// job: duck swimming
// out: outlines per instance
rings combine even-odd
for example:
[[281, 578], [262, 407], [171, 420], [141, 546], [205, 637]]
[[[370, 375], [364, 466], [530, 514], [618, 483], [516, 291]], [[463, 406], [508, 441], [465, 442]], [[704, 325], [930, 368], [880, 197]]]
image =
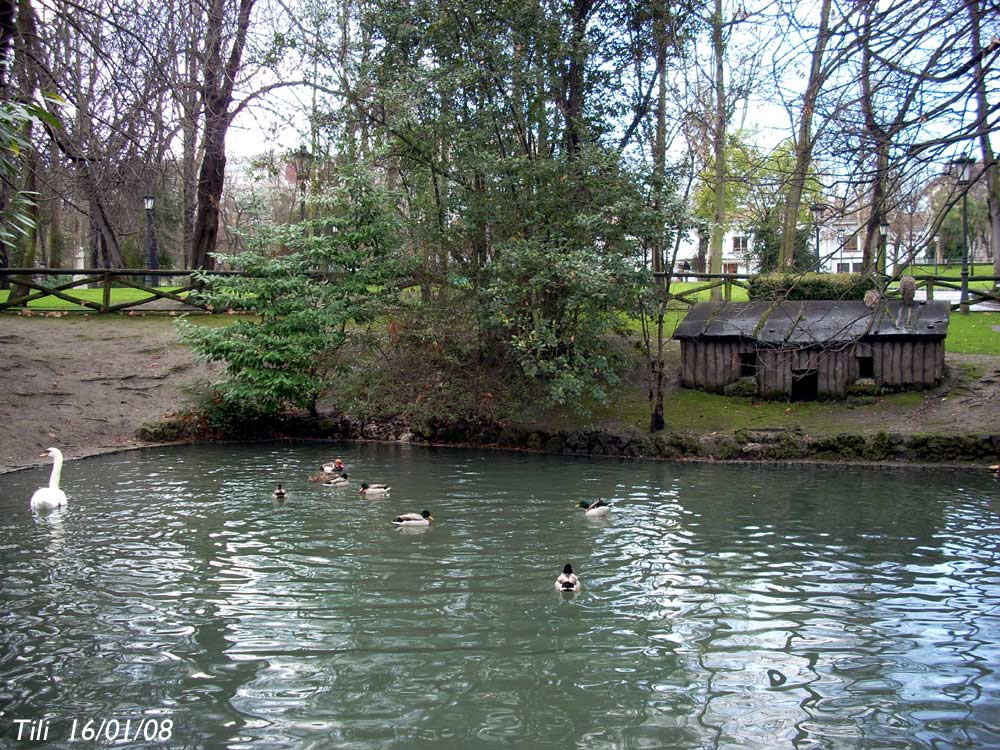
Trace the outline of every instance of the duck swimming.
[[333, 463], [326, 463], [322, 465], [322, 469], [325, 473], [342, 474], [346, 472], [346, 466], [341, 458], [337, 458]]
[[362, 483], [359, 492], [363, 496], [374, 496], [387, 494], [390, 490], [390, 486], [383, 484], [372, 484]]
[[350, 484], [349, 477], [348, 473], [343, 473], [342, 475], [336, 476], [328, 481], [324, 482], [324, 486], [346, 486]]
[[580, 592], [580, 581], [573, 571], [571, 564], [567, 563], [564, 567], [562, 572], [557, 578], [555, 584], [555, 588], [560, 591], [567, 592]]
[[401, 514], [393, 519], [393, 524], [400, 526], [426, 526], [433, 522], [433, 518], [427, 510], [423, 510], [420, 514], [412, 513]]
[[272, 497], [276, 499], [286, 499], [288, 495], [288, 491], [284, 489], [280, 483], [279, 483], [276, 488], [272, 493]]
[[598, 498], [595, 502], [589, 504], [585, 501], [579, 501], [579, 507], [583, 508], [587, 517], [604, 517], [608, 515], [612, 506], [605, 502], [602, 498]]

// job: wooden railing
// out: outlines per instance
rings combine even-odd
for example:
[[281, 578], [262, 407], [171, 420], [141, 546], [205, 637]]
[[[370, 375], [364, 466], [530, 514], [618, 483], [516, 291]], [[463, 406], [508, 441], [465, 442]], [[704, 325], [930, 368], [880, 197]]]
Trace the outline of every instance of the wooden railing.
[[[162, 309], [213, 312], [191, 292], [198, 289], [199, 283], [191, 270], [98, 269], [0, 268], [0, 282], [14, 290], [19, 288], [30, 290], [0, 301], [0, 310], [27, 307], [28, 303], [51, 297], [92, 312], [107, 313], [146, 306], [151, 303], [165, 301], [169, 306]], [[751, 274], [677, 272], [653, 274], [661, 278], [669, 276], [674, 281], [695, 282], [693, 286], [670, 290], [669, 300], [692, 306], [707, 291], [720, 287], [723, 300], [732, 301], [734, 288], [748, 289]], [[961, 291], [961, 280], [953, 276], [916, 275], [917, 287], [926, 290], [927, 299], [934, 299], [935, 288]], [[995, 289], [983, 290], [969, 287], [969, 304], [988, 301], [1000, 304], [1000, 295]], [[991, 281], [995, 286], [1000, 280], [999, 276], [969, 276], [969, 282]], [[128, 300], [111, 293], [115, 289], [132, 289], [136, 294]], [[206, 271], [207, 276], [244, 275], [239, 271]], [[75, 279], [58, 283], [45, 283], [41, 279], [70, 276]], [[47, 306], [43, 304], [32, 306], [37, 310], [67, 309]], [[91, 293], [86, 295], [76, 292], [81, 287], [90, 287]], [[329, 278], [327, 274], [316, 272], [316, 276]], [[155, 278], [160, 284], [150, 284]], [[100, 290], [99, 294], [92, 293], [95, 288]]]
[[[50, 297], [96, 312], [107, 313], [141, 306], [157, 300], [167, 300], [174, 303], [172, 310], [207, 310], [205, 304], [189, 295], [199, 285], [190, 270], [94, 269], [0, 268], [0, 281], [11, 289], [6, 300], [0, 301], [0, 310], [25, 307], [31, 302]], [[128, 288], [141, 293], [130, 299], [113, 301], [112, 288]], [[71, 276], [72, 280], [59, 283], [45, 283], [39, 278], [60, 277]], [[94, 294], [85, 295], [76, 290], [82, 287], [100, 290], [99, 301], [94, 299]], [[235, 274], [240, 272], [213, 271], [208, 273], [215, 275]], [[57, 308], [42, 305], [32, 308], [41, 310]], [[164, 282], [156, 287], [150, 283], [153, 279]], [[19, 289], [27, 289], [27, 292], [14, 293]]]
[[698, 298], [702, 292], [721, 287], [722, 291], [721, 296], [725, 301], [732, 301], [732, 291], [734, 287], [749, 289], [748, 279], [752, 278], [753, 274], [705, 273], [700, 273], [689, 271], [678, 271], [671, 273], [654, 273], [655, 277], [665, 278], [669, 276], [672, 280], [685, 282], [691, 280], [702, 282], [693, 287], [686, 288], [678, 292], [671, 291], [669, 295], [670, 301], [676, 301], [691, 306], [700, 300]]
[[[916, 275], [917, 289], [925, 288], [927, 300], [934, 300], [935, 287], [961, 292], [961, 279], [953, 276]], [[1000, 280], [1000, 276], [973, 276], [969, 275], [968, 282], [992, 281], [994, 286], [991, 290], [982, 290], [969, 287], [967, 291], [968, 295], [968, 303], [972, 305], [984, 302], [992, 302], [1000, 304], [1000, 295], [997, 291], [997, 285]], [[959, 303], [952, 303], [952, 309], [958, 309]]]

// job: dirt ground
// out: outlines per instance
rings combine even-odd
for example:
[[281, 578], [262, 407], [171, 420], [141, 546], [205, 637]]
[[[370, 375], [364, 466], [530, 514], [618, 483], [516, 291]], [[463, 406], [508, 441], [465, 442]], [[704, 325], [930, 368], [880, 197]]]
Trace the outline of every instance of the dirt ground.
[[[135, 433], [145, 423], [175, 410], [185, 402], [184, 386], [211, 377], [208, 368], [196, 362], [189, 349], [177, 343], [173, 319], [165, 316], [107, 316], [24, 317], [0, 314], [0, 466], [0, 473], [43, 461], [38, 455], [49, 446], [60, 447], [70, 459], [144, 444]], [[1000, 357], [948, 355], [948, 380], [939, 388], [928, 392], [916, 408], [904, 410], [845, 411], [844, 428], [849, 431], [861, 419], [878, 421], [880, 429], [892, 432], [994, 433], [1000, 423]]]
[[22, 317], [6, 313], [0, 317], [0, 449], [0, 472], [43, 461], [38, 455], [49, 446], [59, 447], [69, 457], [79, 457], [143, 444], [135, 434], [144, 423], [176, 409], [183, 400], [182, 387], [209, 376], [208, 369], [198, 363], [187, 348], [178, 344], [172, 318], [115, 316]]

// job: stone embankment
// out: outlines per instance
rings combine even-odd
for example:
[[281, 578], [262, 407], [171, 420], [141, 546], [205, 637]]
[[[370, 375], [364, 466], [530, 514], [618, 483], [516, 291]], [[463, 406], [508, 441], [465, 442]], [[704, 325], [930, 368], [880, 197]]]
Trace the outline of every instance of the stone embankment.
[[600, 430], [552, 431], [525, 426], [437, 421], [416, 426], [395, 421], [363, 422], [341, 414], [289, 418], [225, 433], [199, 434], [197, 427], [182, 417], [145, 425], [139, 433], [143, 441], [166, 442], [199, 439], [296, 439], [389, 441], [527, 451], [549, 454], [673, 460], [875, 462], [933, 464], [979, 464], [1000, 462], [1000, 433], [973, 435], [905, 434], [878, 432], [870, 434], [848, 433], [813, 436], [798, 428], [755, 429], [705, 435], [666, 432], [655, 435], [619, 434]]

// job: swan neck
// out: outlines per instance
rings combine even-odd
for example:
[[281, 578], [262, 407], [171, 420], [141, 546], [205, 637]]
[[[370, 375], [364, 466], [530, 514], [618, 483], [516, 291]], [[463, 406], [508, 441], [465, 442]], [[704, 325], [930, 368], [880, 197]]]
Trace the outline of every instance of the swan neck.
[[60, 455], [55, 456], [50, 478], [49, 487], [52, 489], [59, 489], [59, 485], [63, 461], [63, 457]]

